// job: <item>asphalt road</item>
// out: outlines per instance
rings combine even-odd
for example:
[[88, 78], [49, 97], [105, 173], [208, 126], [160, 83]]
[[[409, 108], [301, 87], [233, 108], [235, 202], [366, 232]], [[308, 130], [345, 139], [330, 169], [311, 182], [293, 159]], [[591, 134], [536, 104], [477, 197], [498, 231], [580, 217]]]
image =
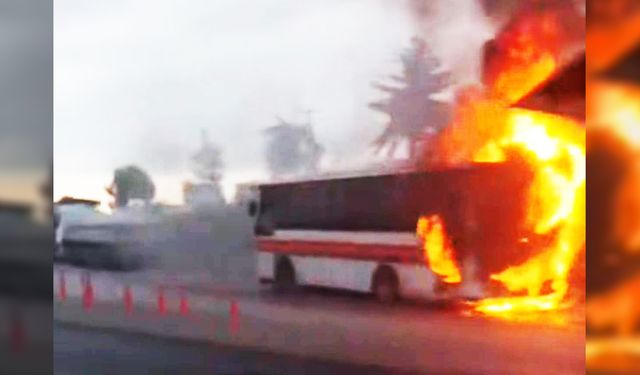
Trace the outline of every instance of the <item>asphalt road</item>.
[[[554, 317], [530, 324], [468, 316], [467, 311], [458, 307], [405, 304], [391, 308], [381, 306], [367, 296], [321, 291], [306, 291], [292, 295], [278, 296], [258, 286], [255, 270], [255, 251], [249, 223], [238, 215], [232, 213], [209, 221], [183, 224], [180, 233], [153, 244], [150, 267], [134, 272], [115, 272], [91, 270], [97, 286], [141, 282], [148, 285], [166, 284], [186, 287], [191, 295], [211, 295], [238, 300], [242, 309], [241, 316], [263, 317], [274, 321], [252, 321], [248, 333], [256, 343], [268, 339], [286, 341], [280, 331], [269, 328], [275, 324], [285, 325], [292, 334], [297, 346], [329, 344], [336, 335], [341, 335], [365, 353], [371, 353], [370, 348], [381, 351], [373, 357], [392, 356], [402, 363], [425, 363], [438, 372], [453, 368], [458, 372], [505, 373], [556, 373], [584, 373], [584, 342], [582, 322], [571, 322], [555, 328]], [[386, 373], [378, 368], [362, 368], [280, 355], [252, 353], [210, 345], [178, 343], [136, 336], [78, 330], [66, 327], [56, 327], [55, 342], [56, 373], [146, 373], [150, 372], [192, 374], [205, 373], [283, 373], [287, 374], [306, 373]], [[137, 323], [118, 322], [126, 329], [138, 328]], [[386, 340], [388, 344], [381, 343], [382, 331]], [[91, 319], [99, 319], [94, 312]], [[61, 269], [75, 267], [57, 266]]]
[[[188, 289], [189, 315], [178, 314], [178, 300], [167, 295], [169, 315], [159, 315], [154, 294], [148, 295], [137, 293], [147, 304], [137, 303], [133, 315], [124, 314], [122, 298], [117, 298], [108, 305], [97, 305], [89, 311], [83, 311], [81, 303], [71, 298], [59, 305], [58, 316], [61, 321], [82, 323], [91, 326], [118, 328], [122, 331], [165, 335], [172, 331], [180, 337], [207, 341], [214, 337], [214, 341], [237, 347], [266, 347], [275, 352], [285, 351], [328, 359], [369, 363], [409, 369], [425, 368], [434, 371], [452, 371], [456, 373], [509, 374], [514, 372], [524, 374], [571, 374], [584, 373], [584, 326], [578, 322], [558, 323], [552, 318], [534, 322], [505, 321], [469, 315], [469, 309], [459, 305], [422, 305], [408, 302], [393, 306], [383, 306], [368, 296], [324, 290], [301, 290], [292, 294], [278, 295], [265, 288], [230, 290], [223, 293], [222, 299], [213, 298], [205, 288]], [[93, 280], [97, 296], [104, 286], [116, 285], [124, 279], [152, 282], [155, 272], [147, 270], [128, 274], [103, 272]], [[59, 340], [76, 342], [75, 346], [87, 349], [66, 361], [83, 360], [96, 350], [104, 355], [103, 339], [76, 339], [64, 337], [53, 340], [57, 350]], [[230, 339], [229, 307], [226, 298], [236, 299], [239, 307], [239, 336]], [[163, 366], [201, 363], [204, 355], [177, 351], [175, 357], [188, 359], [164, 362]], [[291, 363], [293, 370], [282, 373], [295, 373], [296, 366], [308, 360], [292, 361], [285, 356], [267, 356], [287, 366]], [[144, 365], [154, 357], [142, 355]], [[199, 373], [188, 366], [185, 373]], [[342, 373], [334, 370], [316, 373]], [[275, 373], [268, 366], [265, 373]], [[257, 362], [265, 357], [255, 356]], [[309, 364], [314, 369], [316, 360]], [[340, 344], [340, 349], [330, 349]]]
[[389, 374], [387, 370], [377, 367], [367, 367], [321, 361], [304, 358], [240, 350], [214, 345], [156, 338], [147, 336], [104, 330], [93, 330], [71, 325], [55, 324], [53, 341], [54, 353], [54, 374], [106, 374], [188, 374], [193, 375], [210, 374], [319, 374]]

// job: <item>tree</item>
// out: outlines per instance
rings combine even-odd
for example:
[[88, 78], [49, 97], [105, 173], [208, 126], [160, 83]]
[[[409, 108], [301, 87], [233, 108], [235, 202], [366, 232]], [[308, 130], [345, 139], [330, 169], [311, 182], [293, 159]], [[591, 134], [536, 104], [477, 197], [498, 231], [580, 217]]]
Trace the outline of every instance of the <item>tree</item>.
[[115, 207], [125, 207], [131, 199], [140, 199], [148, 202], [153, 199], [155, 192], [155, 186], [150, 177], [144, 170], [134, 165], [131, 165], [115, 169], [113, 181], [109, 187], [106, 188], [107, 192], [115, 198]]
[[320, 159], [324, 151], [323, 147], [317, 142], [310, 123], [300, 125], [287, 122], [278, 117], [278, 123], [274, 126], [268, 128], [264, 131], [267, 137], [266, 156], [267, 165], [272, 176], [295, 175], [313, 174], [317, 172]]
[[431, 98], [431, 95], [443, 91], [449, 84], [449, 74], [445, 72], [437, 72], [439, 61], [429, 53], [426, 43], [417, 37], [412, 39], [413, 46], [405, 51], [401, 56], [401, 62], [403, 66], [403, 75], [389, 77], [394, 81], [400, 84], [400, 86], [392, 86], [375, 83], [374, 87], [390, 95], [387, 99], [376, 102], [370, 103], [368, 107], [389, 115], [389, 120], [383, 133], [374, 142], [378, 150], [387, 147], [389, 156], [393, 155], [398, 144], [403, 140], [409, 141], [411, 158], [415, 157], [417, 152], [416, 147], [418, 142], [426, 135], [432, 135], [441, 131], [449, 123], [449, 105]]

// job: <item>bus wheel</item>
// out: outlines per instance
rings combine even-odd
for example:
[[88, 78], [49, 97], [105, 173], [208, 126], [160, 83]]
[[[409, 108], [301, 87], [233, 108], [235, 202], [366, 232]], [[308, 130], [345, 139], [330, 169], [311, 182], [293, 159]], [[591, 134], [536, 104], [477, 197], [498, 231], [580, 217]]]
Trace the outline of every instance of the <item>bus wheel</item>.
[[394, 270], [388, 266], [380, 266], [373, 276], [372, 291], [378, 301], [385, 304], [390, 304], [398, 300], [399, 294], [398, 285], [399, 285], [397, 276]]
[[293, 290], [296, 285], [295, 270], [291, 262], [288, 258], [283, 258], [278, 261], [275, 272], [274, 285], [276, 291], [283, 292], [288, 292]]

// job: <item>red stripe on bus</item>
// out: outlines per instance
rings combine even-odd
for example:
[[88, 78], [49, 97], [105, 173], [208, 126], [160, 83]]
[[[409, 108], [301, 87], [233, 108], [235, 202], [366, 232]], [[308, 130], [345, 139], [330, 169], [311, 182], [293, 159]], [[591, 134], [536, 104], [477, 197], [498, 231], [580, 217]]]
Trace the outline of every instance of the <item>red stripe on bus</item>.
[[420, 262], [422, 258], [417, 246], [401, 245], [360, 244], [341, 242], [286, 240], [258, 239], [258, 250], [265, 252], [292, 255], [340, 258], [378, 261], [411, 263]]

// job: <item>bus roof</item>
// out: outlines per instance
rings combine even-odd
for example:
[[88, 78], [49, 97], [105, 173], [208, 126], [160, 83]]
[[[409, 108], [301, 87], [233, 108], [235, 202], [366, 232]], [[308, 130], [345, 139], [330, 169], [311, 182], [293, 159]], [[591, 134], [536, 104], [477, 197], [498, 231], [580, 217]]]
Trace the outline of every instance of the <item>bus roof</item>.
[[270, 186], [291, 184], [332, 180], [373, 177], [410, 174], [433, 173], [441, 173], [470, 170], [479, 168], [496, 166], [504, 163], [472, 163], [458, 165], [454, 167], [446, 166], [422, 170], [414, 168], [402, 168], [391, 170], [383, 170], [351, 171], [321, 174], [303, 179], [285, 179], [260, 183], [256, 183], [256, 186]]

